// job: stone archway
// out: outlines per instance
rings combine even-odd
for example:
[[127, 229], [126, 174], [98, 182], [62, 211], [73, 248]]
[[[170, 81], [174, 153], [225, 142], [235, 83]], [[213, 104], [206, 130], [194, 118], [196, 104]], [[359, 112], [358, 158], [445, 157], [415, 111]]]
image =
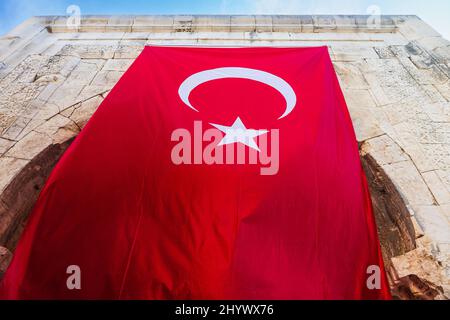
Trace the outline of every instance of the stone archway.
[[15, 177], [5, 189], [0, 196], [0, 245], [13, 252], [26, 223], [28, 217], [49, 175], [61, 156], [75, 138], [71, 138], [60, 144], [53, 144], [47, 147], [31, 160]]
[[[389, 282], [391, 287], [391, 292], [394, 299], [409, 300], [420, 300], [445, 299], [443, 288], [415, 274], [408, 274], [400, 277], [393, 262], [398, 257], [406, 257], [406, 253], [413, 253], [418, 246], [415, 241], [423, 234], [417, 234], [420, 229], [414, 222], [411, 216], [406, 203], [400, 192], [383, 168], [374, 158], [370, 153], [360, 150], [360, 156], [362, 165], [367, 178], [370, 191], [374, 215], [376, 222], [383, 258]], [[422, 252], [412, 258], [419, 261], [423, 259]]]

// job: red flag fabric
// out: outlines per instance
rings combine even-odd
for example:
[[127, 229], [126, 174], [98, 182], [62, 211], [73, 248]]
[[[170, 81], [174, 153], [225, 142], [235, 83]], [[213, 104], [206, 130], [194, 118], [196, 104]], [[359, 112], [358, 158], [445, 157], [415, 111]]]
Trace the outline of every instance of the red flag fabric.
[[0, 287], [0, 297], [8, 299], [384, 299], [390, 298], [367, 186], [360, 162], [353, 127], [326, 47], [304, 48], [193, 48], [148, 46], [141, 54], [106, 98], [58, 163], [41, 193]]

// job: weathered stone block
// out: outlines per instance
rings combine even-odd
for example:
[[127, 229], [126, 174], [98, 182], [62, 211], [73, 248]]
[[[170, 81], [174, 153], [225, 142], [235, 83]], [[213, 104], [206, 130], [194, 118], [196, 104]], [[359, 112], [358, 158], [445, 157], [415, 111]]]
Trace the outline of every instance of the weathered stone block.
[[417, 210], [419, 205], [434, 205], [434, 200], [428, 188], [416, 167], [411, 161], [403, 161], [399, 162], [396, 162], [382, 166], [389, 176], [398, 187], [401, 192], [415, 210]]
[[313, 20], [314, 32], [327, 32], [336, 30], [337, 26], [336, 25], [335, 17], [330, 15], [326, 16], [327, 15], [322, 15], [318, 16], [313, 14], [312, 18]]
[[169, 30], [173, 30], [174, 20], [174, 16], [136, 16], [133, 23], [132, 28], [132, 32], [160, 32]]
[[63, 83], [55, 92], [48, 101], [49, 102], [59, 106], [60, 110], [70, 106], [77, 102], [77, 98], [81, 91], [85, 85], [83, 84]]
[[11, 252], [7, 248], [0, 246], [0, 280], [2, 276], [6, 271], [9, 265], [11, 261], [13, 256]]
[[108, 23], [109, 18], [105, 16], [82, 16], [81, 19], [81, 24], [79, 28], [79, 32], [105, 32], [106, 30], [106, 26]]
[[114, 59], [136, 59], [142, 51], [144, 49], [144, 45], [119, 45], [114, 55]]
[[336, 72], [340, 80], [343, 87], [350, 89], [369, 89], [369, 85], [366, 80], [362, 72], [358, 63], [349, 62], [335, 61], [333, 64]]
[[430, 189], [433, 195], [439, 204], [441, 205], [450, 203], [450, 192], [440, 178], [436, 171], [428, 171], [428, 172], [421, 173], [426, 183]]
[[3, 191], [4, 189], [18, 172], [20, 171], [20, 169], [24, 167], [28, 161], [24, 159], [19, 159], [12, 157], [4, 156], [0, 158], [0, 191]]
[[48, 135], [41, 133], [39, 133], [32, 131], [21, 140], [14, 145], [5, 155], [6, 157], [22, 159], [30, 160], [34, 157], [45, 148], [52, 143], [52, 139]]
[[[447, 111], [450, 98], [450, 43], [424, 27], [424, 23], [412, 16], [380, 17], [379, 28], [372, 28], [367, 16], [314, 16], [288, 16], [182, 16], [144, 16], [84, 17], [83, 25], [76, 29], [68, 30], [65, 17], [37, 18], [12, 32], [12, 36], [0, 38], [0, 133], [18, 140], [0, 139], [0, 169], [0, 176], [5, 173], [9, 182], [14, 174], [14, 163], [1, 162], [5, 154], [10, 153], [27, 158], [14, 160], [26, 163], [28, 158], [51, 143], [70, 138], [87, 120], [133, 60], [138, 56], [147, 40], [153, 44], [251, 46], [328, 46], [352, 117], [358, 140], [367, 140], [361, 146], [382, 164], [405, 200], [410, 203], [409, 210], [434, 216], [436, 207], [448, 221], [450, 213], [448, 201], [450, 186], [450, 124]], [[434, 241], [432, 255], [444, 266], [449, 265], [443, 257], [450, 252], [449, 244]], [[436, 219], [431, 218], [423, 233], [412, 218], [417, 237], [434, 231]], [[9, 243], [15, 243], [20, 232], [14, 231]], [[23, 194], [31, 194], [24, 179], [20, 185], [25, 187]], [[51, 26], [48, 33], [43, 24]], [[97, 67], [88, 64], [98, 61]], [[20, 206], [15, 209], [23, 211]]]
[[120, 71], [125, 72], [131, 65], [134, 61], [133, 59], [109, 59], [105, 64], [103, 68], [104, 71]]
[[101, 86], [110, 87], [112, 88], [118, 81], [123, 74], [123, 72], [117, 71], [100, 71], [96, 76], [92, 82], [91, 85], [96, 86]]
[[70, 119], [58, 114], [47, 121], [33, 130], [38, 133], [44, 134], [52, 139], [53, 144], [57, 143], [61, 143], [69, 139], [74, 136], [78, 133], [80, 128], [72, 121]]
[[391, 51], [389, 47], [384, 46], [382, 47], [374, 47], [375, 52], [378, 54], [379, 58], [384, 59], [390, 59], [395, 57], [394, 53]]
[[99, 96], [90, 99], [83, 102], [77, 107], [75, 109], [69, 118], [77, 124], [79, 128], [83, 128], [86, 124], [92, 115], [97, 109], [103, 100], [104, 99]]
[[13, 124], [17, 117], [13, 115], [0, 112], [0, 135], [3, 135], [6, 130]]
[[106, 26], [106, 31], [109, 32], [131, 32], [132, 30], [132, 24], [134, 20], [134, 17], [130, 16], [113, 16], [109, 17], [108, 22]]
[[450, 228], [449, 222], [441, 210], [440, 206], [432, 205], [427, 206], [418, 206], [416, 210], [416, 217], [418, 221], [428, 236], [437, 243], [450, 243], [450, 233], [448, 232], [449, 226]]
[[255, 16], [251, 15], [245, 16], [247, 15], [232, 15], [230, 21], [230, 28], [231, 32], [251, 32], [256, 31], [256, 21]]
[[431, 157], [427, 153], [423, 148], [417, 135], [417, 128], [406, 123], [400, 123], [394, 126], [397, 136], [397, 142], [402, 148], [411, 158], [414, 162], [418, 169], [422, 172], [437, 169], [435, 163]]
[[354, 32], [356, 28], [356, 20], [355, 16], [351, 15], [335, 15], [334, 18], [336, 24], [336, 28], [337, 32]]
[[93, 79], [96, 75], [101, 69], [105, 63], [104, 60], [94, 59], [89, 59], [85, 60], [82, 60], [75, 68], [71, 73], [63, 85], [73, 85], [77, 86], [82, 85], [88, 85]]
[[416, 246], [415, 240], [417, 236], [415, 232], [414, 224], [404, 200], [392, 182], [376, 161], [368, 154], [364, 154], [361, 158], [362, 165], [367, 178], [371, 195], [373, 210], [376, 222], [384, 260], [387, 268], [390, 266], [392, 257], [404, 254], [409, 251], [414, 249]]
[[4, 138], [12, 140], [16, 140], [18, 136], [30, 121], [30, 118], [18, 117], [15, 121], [6, 131], [2, 136]]
[[433, 103], [422, 106], [426, 114], [430, 117], [431, 121], [438, 122], [446, 122], [450, 123], [450, 103], [448, 102], [436, 102], [438, 103]]
[[77, 100], [81, 101], [85, 101], [86, 100], [102, 94], [112, 89], [113, 85], [109, 84], [110, 85], [91, 85], [84, 87]]
[[[409, 252], [404, 255], [392, 258], [392, 262], [396, 272], [396, 276], [400, 278], [408, 276], [412, 274], [417, 275], [421, 278], [443, 287], [445, 295], [449, 295], [450, 293], [447, 277], [445, 273], [445, 270], [440, 263], [434, 256], [435, 246], [433, 245], [428, 237], [423, 237], [417, 240], [418, 244], [418, 248]], [[418, 288], [415, 288], [414, 292], [418, 292]], [[421, 288], [423, 288], [422, 284]]]
[[13, 141], [2, 138], [0, 138], [0, 156], [4, 153], [13, 145]]
[[361, 149], [364, 153], [369, 153], [376, 161], [379, 165], [383, 165], [400, 162], [407, 161], [410, 159], [393, 140], [386, 135], [380, 135], [382, 136], [372, 138], [367, 140], [362, 144]]
[[272, 18], [273, 32], [300, 32], [301, 30], [301, 24], [300, 17], [295, 15], [289, 16], [283, 15], [279, 16], [275, 14]]
[[359, 61], [362, 59], [377, 59], [378, 56], [373, 47], [355, 47], [347, 45], [333, 45], [332, 47], [334, 55], [334, 61]]
[[313, 32], [314, 30], [314, 25], [313, 16], [309, 15], [300, 15], [299, 17], [302, 28], [302, 32], [305, 33]]
[[256, 32], [272, 32], [273, 30], [273, 25], [272, 16], [261, 15], [257, 15], [256, 14], [255, 19]]
[[192, 20], [192, 26], [193, 32], [230, 32], [231, 17], [226, 15], [214, 16], [204, 15], [206, 16], [194, 16]]
[[431, 37], [440, 37], [440, 34], [433, 29], [416, 16], [410, 16], [402, 21], [397, 20], [396, 23], [398, 25], [400, 33], [410, 40], [416, 40]]

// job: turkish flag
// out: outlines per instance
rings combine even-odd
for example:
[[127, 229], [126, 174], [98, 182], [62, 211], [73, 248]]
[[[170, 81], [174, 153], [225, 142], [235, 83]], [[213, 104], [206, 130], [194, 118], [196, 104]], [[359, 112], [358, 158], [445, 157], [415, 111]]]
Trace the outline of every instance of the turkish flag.
[[382, 299], [390, 298], [367, 186], [360, 162], [354, 130], [326, 47], [304, 48], [193, 48], [148, 46], [144, 50], [107, 97], [57, 164], [41, 193], [0, 287], [0, 297], [10, 299]]

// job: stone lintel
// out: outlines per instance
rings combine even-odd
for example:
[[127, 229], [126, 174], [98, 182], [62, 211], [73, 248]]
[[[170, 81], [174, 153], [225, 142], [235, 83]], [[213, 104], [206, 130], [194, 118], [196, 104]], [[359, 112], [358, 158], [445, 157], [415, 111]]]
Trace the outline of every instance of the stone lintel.
[[291, 32], [295, 33], [318, 32], [337, 32], [392, 33], [397, 32], [400, 24], [404, 23], [406, 17], [421, 20], [414, 16], [385, 16], [373, 17], [366, 15], [149, 15], [135, 16], [119, 15], [115, 16], [83, 15], [79, 26], [67, 25], [68, 17], [64, 16], [51, 16], [33, 17], [24, 23], [39, 23], [52, 33], [71, 32], [193, 32]]

